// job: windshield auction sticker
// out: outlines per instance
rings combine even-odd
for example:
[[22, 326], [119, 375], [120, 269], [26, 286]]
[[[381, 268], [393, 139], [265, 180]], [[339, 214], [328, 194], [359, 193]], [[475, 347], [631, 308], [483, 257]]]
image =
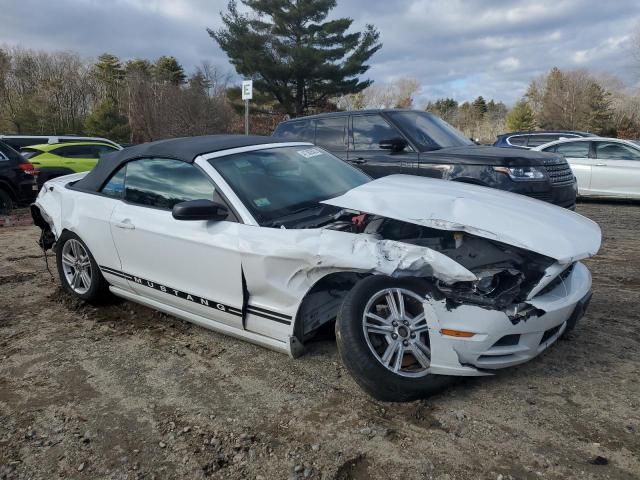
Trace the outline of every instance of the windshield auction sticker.
[[306, 158], [310, 158], [322, 155], [324, 153], [323, 152], [315, 148], [311, 148], [313, 149], [308, 149], [297, 151], [298, 154]]

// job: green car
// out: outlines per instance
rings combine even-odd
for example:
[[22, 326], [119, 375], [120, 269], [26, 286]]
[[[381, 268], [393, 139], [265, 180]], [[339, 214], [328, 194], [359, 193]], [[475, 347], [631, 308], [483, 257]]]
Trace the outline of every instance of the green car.
[[95, 142], [69, 142], [67, 143], [32, 145], [21, 149], [22, 155], [34, 165], [39, 172], [38, 181], [39, 186], [49, 179], [73, 173], [88, 171], [94, 168], [101, 154], [116, 151], [116, 147], [105, 143]]

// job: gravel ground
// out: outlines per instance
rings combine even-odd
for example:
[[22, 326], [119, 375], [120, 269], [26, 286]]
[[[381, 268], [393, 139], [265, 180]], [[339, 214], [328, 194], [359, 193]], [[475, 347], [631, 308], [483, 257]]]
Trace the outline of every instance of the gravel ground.
[[489, 378], [464, 380], [437, 397], [408, 404], [384, 404], [364, 395], [340, 365], [331, 334], [313, 343], [308, 353], [298, 360], [223, 336], [125, 301], [98, 309], [78, 303], [63, 293], [49, 274], [36, 244], [37, 230], [29, 226], [0, 227], [0, 478], [243, 478], [256, 479], [298, 478], [357, 479], [421, 478], [448, 479], [601, 478], [624, 479], [640, 478], [640, 339], [639, 329], [640, 279], [640, 205], [589, 203], [579, 205], [579, 211], [602, 224], [605, 241], [599, 256], [587, 262], [594, 273], [594, 298], [588, 313], [573, 334], [530, 363]]

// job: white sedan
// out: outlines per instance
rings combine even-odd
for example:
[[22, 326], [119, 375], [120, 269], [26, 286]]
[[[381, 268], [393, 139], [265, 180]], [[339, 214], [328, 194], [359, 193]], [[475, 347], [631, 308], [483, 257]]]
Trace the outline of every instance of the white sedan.
[[578, 195], [583, 196], [640, 199], [640, 145], [633, 141], [610, 138], [589, 137], [585, 138], [560, 140], [537, 147], [533, 150], [559, 153], [565, 156], [577, 179]]
[[60, 279], [67, 292], [92, 303], [113, 294], [183, 318], [202, 326], [294, 356], [302, 354], [306, 342], [326, 323], [334, 321], [340, 357], [357, 382], [370, 394], [381, 400], [405, 401], [439, 391], [454, 376], [480, 376], [531, 360], [552, 344], [583, 315], [591, 296], [591, 276], [580, 260], [595, 254], [601, 245], [600, 229], [595, 223], [571, 211], [519, 195], [476, 186], [412, 176], [397, 175], [374, 180], [325, 151], [306, 143], [281, 143], [269, 137], [213, 136], [167, 140], [129, 148], [103, 158], [93, 171], [47, 181], [31, 211], [36, 224], [42, 228], [41, 245], [55, 248]]

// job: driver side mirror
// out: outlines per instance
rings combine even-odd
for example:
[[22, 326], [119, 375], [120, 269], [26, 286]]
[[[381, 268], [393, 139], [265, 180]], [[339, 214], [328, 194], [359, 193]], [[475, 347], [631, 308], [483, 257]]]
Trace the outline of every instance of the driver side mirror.
[[203, 220], [212, 221], [220, 221], [226, 219], [228, 216], [229, 212], [226, 206], [220, 204], [209, 200], [193, 200], [179, 203], [175, 205], [172, 210], [172, 215], [174, 219], [188, 221], [199, 221]]
[[408, 145], [407, 141], [402, 138], [399, 137], [380, 141], [379, 146], [382, 149], [386, 150], [390, 150], [393, 152], [400, 152], [404, 150]]

